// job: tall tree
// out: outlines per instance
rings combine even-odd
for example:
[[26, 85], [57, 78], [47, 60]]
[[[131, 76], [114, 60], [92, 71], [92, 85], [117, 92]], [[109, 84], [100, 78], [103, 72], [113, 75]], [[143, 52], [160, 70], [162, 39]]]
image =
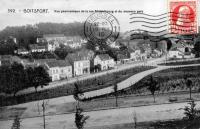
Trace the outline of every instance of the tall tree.
[[148, 89], [151, 93], [153, 96], [154, 102], [155, 104], [155, 92], [159, 90], [160, 88], [160, 86], [159, 86], [157, 81], [152, 77], [154, 76], [150, 76], [150, 78], [148, 78], [148, 79], [145, 83], [148, 87]]
[[1, 88], [1, 92], [3, 92], [9, 94], [13, 94], [14, 96], [15, 98], [15, 96], [18, 91], [23, 89], [24, 88], [25, 88], [26, 77], [23, 65], [17, 63], [14, 63], [10, 66], [1, 66], [0, 71], [1, 76], [0, 78]]
[[187, 88], [189, 88], [190, 100], [192, 99], [191, 94], [192, 96], [192, 80], [190, 79], [191, 75], [192, 74], [186, 74], [185, 73], [184, 78]]
[[78, 109], [80, 106], [79, 101], [80, 103], [81, 98], [80, 100], [80, 96], [84, 95], [83, 94], [80, 89], [79, 86], [78, 81], [74, 83], [74, 91], [73, 95], [74, 99], [77, 101], [77, 105]]
[[0, 90], [2, 94], [2, 92], [7, 93], [12, 93], [12, 90], [10, 86], [9, 85], [10, 82], [9, 82], [11, 78], [9, 77], [13, 74], [12, 73], [9, 67], [7, 66], [0, 66], [0, 76], [1, 74], [0, 79]]
[[26, 86], [28, 86], [25, 88], [31, 87], [35, 87], [36, 84], [34, 80], [35, 74], [34, 76], [35, 72], [34, 74], [34, 68], [30, 67], [26, 68], [25, 70], [27, 78]]
[[115, 103], [116, 107], [118, 107], [118, 86], [116, 82], [115, 82], [113, 87], [114, 91], [114, 94], [116, 102]]
[[89, 118], [89, 116], [85, 116], [81, 113], [84, 111], [80, 108], [76, 108], [75, 119], [75, 124], [77, 128], [78, 129], [83, 129], [87, 119]]
[[14, 87], [13, 89], [14, 97], [18, 91], [24, 89], [26, 85], [26, 76], [24, 68], [25, 67], [21, 64], [14, 62], [11, 66], [12, 76], [11, 74], [12, 82], [10, 82], [13, 87]]
[[34, 74], [33, 72], [34, 76], [33, 80], [34, 78], [33, 83], [36, 91], [37, 93], [37, 87], [41, 86], [42, 89], [43, 87], [48, 85], [51, 81], [51, 79], [49, 75], [43, 66], [39, 66], [34, 68]]
[[14, 121], [13, 125], [12, 125], [11, 129], [20, 129], [20, 125], [21, 127], [20, 122], [21, 122], [19, 117], [20, 116], [16, 115]]

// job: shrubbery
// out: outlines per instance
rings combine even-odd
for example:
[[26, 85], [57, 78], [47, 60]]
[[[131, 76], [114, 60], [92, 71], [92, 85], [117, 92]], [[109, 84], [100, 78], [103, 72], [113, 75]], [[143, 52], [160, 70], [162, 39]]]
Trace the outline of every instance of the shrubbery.
[[[150, 69], [155, 68], [152, 66], [140, 66], [142, 67], [137, 67], [128, 69], [126, 70], [108, 74], [93, 78], [81, 81], [78, 81], [77, 83], [81, 92], [83, 92], [95, 90], [99, 89], [113, 85], [115, 81], [118, 82], [119, 82], [137, 73]], [[39, 91], [36, 93], [32, 93], [24, 95], [16, 96], [15, 98], [11, 97], [0, 97], [0, 100], [2, 100], [0, 104], [1, 106], [6, 105], [11, 105], [15, 104], [28, 102], [36, 100], [46, 99], [58, 97], [63, 96], [72, 95], [74, 92], [74, 84], [70, 83], [72, 84], [68, 84], [54, 88], [45, 90], [43, 91]], [[116, 76], [117, 74], [117, 78], [116, 80]]]

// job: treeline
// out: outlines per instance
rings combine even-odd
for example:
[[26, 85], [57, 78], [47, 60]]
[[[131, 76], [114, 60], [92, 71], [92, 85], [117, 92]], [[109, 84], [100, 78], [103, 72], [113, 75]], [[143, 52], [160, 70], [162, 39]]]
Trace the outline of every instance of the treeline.
[[13, 94], [14, 97], [18, 91], [31, 87], [35, 87], [36, 91], [38, 86], [46, 86], [51, 80], [48, 73], [47, 72], [42, 66], [38, 66], [33, 68], [31, 67], [23, 68], [25, 67], [21, 64], [15, 62], [10, 66], [0, 66], [0, 93]]
[[79, 22], [75, 22], [73, 23], [66, 23], [68, 24], [60, 23], [40, 23], [33, 25], [19, 26], [11, 27], [7, 27], [1, 31], [0, 32], [0, 41], [2, 42], [10, 36], [12, 36], [16, 38], [20, 47], [24, 47], [27, 48], [29, 44], [37, 43], [36, 42], [37, 37], [42, 37], [42, 35], [47, 34], [63, 34], [67, 36], [84, 36], [84, 31], [83, 23]]

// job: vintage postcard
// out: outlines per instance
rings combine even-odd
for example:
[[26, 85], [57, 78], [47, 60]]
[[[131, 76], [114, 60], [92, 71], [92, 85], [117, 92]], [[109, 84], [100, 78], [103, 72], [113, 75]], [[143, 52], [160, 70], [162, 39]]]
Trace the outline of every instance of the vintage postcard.
[[199, 23], [200, 19], [200, 0], [137, 0], [0, 0], [0, 37], [0, 129], [200, 129], [200, 27]]

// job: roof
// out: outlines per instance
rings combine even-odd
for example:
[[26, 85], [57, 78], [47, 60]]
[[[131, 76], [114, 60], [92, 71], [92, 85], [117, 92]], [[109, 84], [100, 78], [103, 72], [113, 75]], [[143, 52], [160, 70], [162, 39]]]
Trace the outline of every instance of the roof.
[[117, 57], [117, 59], [128, 59], [128, 56], [127, 56], [123, 54], [118, 54]]
[[54, 61], [57, 59], [38, 59], [33, 61], [38, 64], [43, 64], [47, 62]]
[[83, 50], [78, 51], [75, 53], [68, 54], [66, 58], [67, 59], [73, 62], [74, 61], [89, 60], [91, 60], [93, 58], [94, 54], [94, 52], [90, 50], [86, 49], [81, 49]]
[[2, 55], [0, 59], [1, 59], [2, 62], [11, 62], [9, 63], [16, 62], [21, 63], [27, 60], [23, 60], [17, 56], [7, 55]]
[[45, 49], [47, 47], [43, 46], [39, 46], [38, 44], [31, 44], [29, 45], [30, 49]]
[[130, 53], [134, 53], [137, 49], [138, 50], [140, 49], [132, 48], [128, 48], [128, 52]]
[[15, 60], [13, 61], [17, 60], [15, 61], [21, 60], [18, 56], [6, 55], [2, 55], [1, 58], [3, 60]]
[[53, 60], [55, 61], [50, 61], [45, 63], [49, 66], [48, 67], [52, 68], [53, 67], [62, 67], [71, 66], [71, 64], [66, 60]]
[[79, 36], [66, 36], [66, 40], [76, 41], [80, 41], [82, 38]]
[[24, 48], [18, 48], [17, 51], [20, 52], [27, 52], [28, 50]]
[[71, 53], [73, 54], [68, 54], [66, 58], [67, 59], [70, 61], [74, 62], [75, 61], [88, 60], [89, 60], [86, 56], [78, 54], [79, 53]]
[[65, 35], [63, 34], [44, 34], [43, 36], [44, 38], [51, 37], [65, 37]]
[[113, 59], [107, 54], [99, 54], [101, 55], [96, 55], [102, 60], [106, 60]]

